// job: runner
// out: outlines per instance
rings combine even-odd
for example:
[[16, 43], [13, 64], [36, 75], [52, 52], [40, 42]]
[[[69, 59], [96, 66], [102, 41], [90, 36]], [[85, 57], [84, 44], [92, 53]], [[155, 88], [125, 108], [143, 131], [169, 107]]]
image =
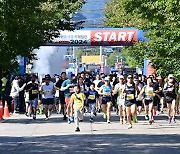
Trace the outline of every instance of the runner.
[[58, 76], [56, 76], [56, 81], [54, 85], [56, 90], [55, 95], [55, 99], [56, 113], [59, 114], [60, 114], [61, 110], [60, 99], [60, 88], [59, 88], [56, 86], [59, 81], [60, 81], [60, 77]]
[[52, 112], [52, 107], [54, 103], [54, 99], [55, 89], [54, 85], [51, 81], [50, 82], [51, 78], [49, 74], [47, 75], [45, 75], [45, 85], [44, 83], [41, 87], [42, 101], [42, 102], [45, 108], [45, 116], [46, 116], [45, 120], [49, 120], [48, 119]]
[[176, 111], [178, 111], [175, 113], [179, 114], [179, 110], [180, 98], [180, 81], [179, 83], [178, 88], [177, 101], [176, 99], [177, 106], [175, 107], [177, 107]]
[[[159, 95], [155, 95], [153, 103], [153, 114], [155, 117], [156, 113], [158, 115], [160, 111], [160, 97], [157, 96]], [[153, 87], [156, 94], [157, 94], [161, 91], [160, 90], [159, 84], [157, 79], [156, 74], [153, 74], [152, 76], [151, 74], [151, 78], [153, 79]]]
[[95, 86], [96, 91], [98, 87], [97, 86], [101, 80], [100, 79], [100, 75], [98, 74], [97, 73], [96, 78], [93, 82], [95, 85]]
[[55, 85], [56, 88], [59, 92], [60, 105], [59, 106], [59, 111], [62, 111], [63, 115], [63, 120], [66, 120], [66, 105], [65, 100], [64, 91], [61, 91], [61, 87], [63, 82], [66, 80], [66, 74], [67, 73], [63, 72], [61, 73], [61, 77]]
[[79, 85], [75, 85], [74, 87], [74, 91], [75, 93], [71, 95], [71, 99], [70, 100], [69, 105], [73, 106], [74, 112], [74, 118], [76, 127], [75, 131], [78, 132], [80, 131], [79, 125], [79, 121], [83, 121], [83, 114], [84, 106], [85, 96], [82, 92], [81, 94], [80, 87]]
[[[103, 73], [101, 76], [101, 80], [98, 84], [96, 89], [95, 90], [99, 92], [101, 87], [103, 87], [101, 86], [105, 84], [105, 76]], [[100, 102], [99, 100], [97, 105], [96, 103], [96, 107], [99, 114], [101, 111], [102, 97], [101, 95], [100, 98]]]
[[161, 103], [160, 111], [162, 115], [164, 113], [163, 109], [164, 109], [165, 100], [165, 96], [163, 92], [164, 84], [162, 76], [158, 76], [157, 78], [159, 85], [159, 92], [157, 93], [160, 97], [160, 105]]
[[[177, 107], [175, 107], [177, 92], [175, 83], [175, 79], [173, 74], [169, 74], [168, 77], [168, 81], [169, 82], [165, 83], [164, 88], [163, 92], [164, 90], [164, 92], [167, 104], [168, 112], [168, 123], [170, 124], [171, 122], [176, 123], [175, 118], [175, 112], [176, 114], [175, 108]], [[172, 112], [172, 116], [171, 114]]]
[[38, 99], [39, 87], [38, 83], [36, 83], [37, 76], [36, 75], [32, 75], [32, 77], [31, 82], [28, 83], [26, 87], [26, 91], [28, 91], [29, 95], [29, 99], [30, 109], [33, 115], [33, 119], [36, 120], [36, 111], [38, 103]]
[[[87, 86], [83, 81], [83, 79], [84, 78], [80, 77], [76, 80], [78, 80], [78, 84], [80, 87], [82, 93], [86, 94], [89, 89], [89, 87], [87, 87]], [[88, 112], [88, 108], [87, 99], [84, 105], [84, 113], [87, 113]]]
[[83, 79], [84, 78], [80, 77], [78, 79], [78, 85], [80, 86], [81, 92], [85, 94], [88, 90], [89, 89], [85, 83], [84, 84]]
[[[112, 110], [117, 112], [116, 113], [118, 116], [118, 111], [117, 100], [118, 94], [113, 94], [112, 97]], [[113, 75], [109, 75], [111, 83], [110, 81], [110, 83], [113, 88], [113, 91], [115, 86], [118, 82], [117, 79], [117, 75], [115, 74]]]
[[129, 123], [128, 129], [132, 128], [131, 116], [132, 114], [133, 121], [136, 122], [137, 122], [137, 119], [134, 120], [135, 116], [136, 112], [135, 114], [136, 101], [135, 94], [136, 96], [136, 91], [138, 92], [139, 90], [137, 86], [135, 86], [135, 84], [133, 82], [133, 77], [131, 74], [127, 76], [127, 82], [124, 87], [122, 91], [122, 93], [125, 97], [125, 103], [126, 109], [127, 119]]
[[86, 95], [87, 99], [88, 107], [89, 107], [90, 117], [89, 121], [92, 122], [93, 122], [93, 118], [95, 114], [96, 117], [96, 104], [98, 100], [99, 102], [99, 95], [97, 91], [95, 89], [95, 85], [96, 84], [92, 83], [90, 84], [90, 88]]
[[147, 85], [147, 77], [144, 75], [142, 75], [141, 80], [141, 84], [142, 82], [143, 86]]
[[30, 116], [31, 115], [31, 111], [29, 99], [29, 93], [26, 87], [25, 86], [25, 91], [24, 95], [25, 99], [26, 110], [25, 114], [26, 116]]
[[144, 96], [145, 108], [145, 115], [146, 113], [145, 118], [146, 120], [150, 120], [149, 121], [150, 126], [154, 120], [152, 112], [153, 112], [153, 103], [155, 95], [155, 91], [152, 84], [153, 84], [153, 82], [152, 78], [148, 77], [150, 78], [147, 78], [147, 85], [144, 86], [141, 91], [139, 95], [139, 99], [140, 98], [143, 96]]
[[21, 88], [20, 89], [19, 82], [21, 81], [21, 77], [16, 76], [12, 83], [12, 86], [10, 95], [13, 99], [14, 105], [14, 113], [19, 113], [20, 102], [19, 101], [19, 92], [24, 90], [24, 89], [26, 85], [26, 84], [25, 82]]
[[113, 94], [118, 94], [117, 101], [118, 108], [119, 112], [120, 123], [126, 123], [126, 118], [125, 99], [123, 95], [122, 96], [122, 91], [124, 88], [124, 78], [121, 74], [118, 78], [119, 78], [119, 84], [118, 82], [115, 86], [115, 90], [114, 88]]
[[107, 117], [107, 123], [110, 123], [111, 110], [112, 102], [112, 85], [111, 87], [109, 77], [106, 77], [105, 79], [105, 83], [100, 89], [100, 93], [98, 94], [102, 95], [102, 104], [101, 108], [102, 106], [102, 111], [104, 112], [103, 116], [105, 120]]
[[[138, 113], [139, 115], [142, 111], [142, 103], [143, 97], [138, 98], [140, 97], [136, 97], [136, 104], [135, 109], [136, 107], [135, 111], [138, 111], [135, 113], [139, 112]], [[140, 93], [141, 89], [142, 91], [143, 85], [140, 81], [139, 78], [141, 77], [137, 78], [134, 78], [134, 82], [135, 86], [137, 86], [139, 90]], [[137, 120], [137, 115], [136, 113], [135, 115], [134, 121], [136, 118]], [[140, 94], [138, 93], [135, 95], [137, 96]], [[134, 122], [136, 122], [135, 120]]]
[[37, 109], [38, 113], [38, 114], [42, 115], [43, 113], [44, 107], [42, 99], [41, 86], [44, 85], [46, 80], [44, 79], [46, 78], [42, 78], [42, 82], [40, 83], [39, 84], [39, 95], [38, 99], [39, 97], [38, 102], [38, 107], [37, 105], [38, 111]]
[[65, 101], [67, 109], [66, 112], [68, 116], [68, 124], [70, 124], [73, 120], [73, 109], [71, 105], [69, 104], [71, 97], [71, 96], [74, 92], [75, 79], [74, 81], [73, 79], [74, 75], [72, 73], [68, 73], [68, 79], [63, 82], [61, 87], [61, 91], [64, 91]]
[[84, 84], [88, 87], [90, 87], [91, 81], [89, 73], [86, 72], [85, 75]]

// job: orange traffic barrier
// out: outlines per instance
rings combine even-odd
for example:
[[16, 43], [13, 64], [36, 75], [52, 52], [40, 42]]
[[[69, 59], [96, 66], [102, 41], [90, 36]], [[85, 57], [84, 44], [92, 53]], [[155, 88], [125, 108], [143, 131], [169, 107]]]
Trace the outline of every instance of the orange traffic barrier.
[[6, 118], [10, 117], [10, 113], [9, 113], [7, 101], [5, 103], [4, 112], [4, 116], [2, 117]]
[[3, 118], [3, 114], [4, 114], [2, 101], [0, 99], [0, 120], [5, 120]]

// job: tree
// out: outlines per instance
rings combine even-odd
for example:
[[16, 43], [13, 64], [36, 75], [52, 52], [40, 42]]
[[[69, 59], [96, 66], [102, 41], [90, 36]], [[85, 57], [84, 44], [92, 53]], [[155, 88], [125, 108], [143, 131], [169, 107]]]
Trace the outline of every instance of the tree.
[[[142, 65], [142, 59], [146, 57], [152, 61], [152, 65], [157, 69], [157, 73], [164, 75], [166, 75], [169, 73], [174, 73], [180, 79], [180, 64], [179, 66], [180, 58], [180, 42], [179, 44], [180, 36], [180, 0], [146, 0], [148, 1], [140, 0], [136, 1], [132, 0], [112, 0], [107, 6], [105, 14], [106, 19], [105, 22], [108, 26], [119, 27], [125, 27], [123, 26], [132, 27], [136, 27], [145, 31], [145, 35], [148, 39], [148, 41], [143, 43], [142, 42], [138, 43], [131, 47], [123, 49], [130, 52], [135, 61], [139, 61], [139, 65]], [[129, 20], [125, 21], [125, 19], [126, 18]], [[117, 16], [119, 12], [120, 16]], [[114, 24], [110, 24], [110, 20], [112, 23]]]
[[84, 4], [84, 0], [0, 0], [0, 60], [0, 67], [4, 70], [11, 69], [15, 68], [12, 66], [17, 66], [17, 56], [22, 56], [27, 57], [32, 60], [36, 56], [32, 53], [33, 49], [37, 48], [42, 45], [46, 42], [50, 40], [54, 36], [59, 36], [59, 30], [73, 30], [78, 23], [73, 23], [71, 20], [71, 15]]

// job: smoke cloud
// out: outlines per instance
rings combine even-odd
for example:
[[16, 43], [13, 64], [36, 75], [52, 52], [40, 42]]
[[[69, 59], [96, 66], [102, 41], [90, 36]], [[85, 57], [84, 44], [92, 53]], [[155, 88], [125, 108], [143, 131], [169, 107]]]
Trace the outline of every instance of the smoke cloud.
[[35, 51], [33, 52], [37, 54], [37, 59], [39, 60], [34, 61], [33, 66], [32, 72], [34, 73], [38, 73], [38, 74], [40, 78], [44, 77], [45, 74], [50, 74], [51, 76], [55, 74], [60, 74], [61, 72], [62, 64], [64, 60], [63, 61], [64, 55], [65, 55], [67, 51], [67, 47], [60, 47], [46, 46], [42, 46], [44, 47], [40, 47], [40, 49], [33, 50]]

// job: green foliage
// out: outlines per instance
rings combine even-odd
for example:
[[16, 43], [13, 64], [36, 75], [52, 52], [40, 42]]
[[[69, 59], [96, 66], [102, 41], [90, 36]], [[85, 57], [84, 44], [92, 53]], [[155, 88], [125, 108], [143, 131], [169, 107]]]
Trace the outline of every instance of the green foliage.
[[105, 20], [105, 25], [113, 27], [136, 27], [145, 31], [145, 36], [150, 40], [144, 43], [140, 42], [136, 44], [132, 47], [125, 48], [124, 50], [128, 52], [130, 56], [134, 58], [134, 62], [136, 62], [140, 65], [142, 65], [143, 59], [145, 57], [151, 60], [153, 65], [157, 69], [157, 73], [164, 75], [166, 75], [169, 73], [173, 73], [180, 79], [180, 46], [180, 0], [146, 0], [148, 1], [141, 0], [112, 0], [107, 6], [105, 14], [106, 19]]
[[59, 29], [63, 30], [67, 29], [68, 30], [73, 30], [77, 23], [71, 23], [71, 15], [84, 4], [84, 0], [0, 0], [0, 60], [0, 66], [4, 69], [11, 69], [16, 68], [12, 66], [17, 66], [17, 62], [16, 58], [18, 55], [27, 57], [32, 60], [36, 56], [32, 52], [33, 49], [37, 48], [44, 43], [54, 36], [59, 35]]
[[81, 59], [82, 56], [99, 55], [100, 54], [100, 50], [99, 47], [92, 47], [94, 48], [86, 47], [79, 47], [75, 52], [76, 57], [80, 59]]

